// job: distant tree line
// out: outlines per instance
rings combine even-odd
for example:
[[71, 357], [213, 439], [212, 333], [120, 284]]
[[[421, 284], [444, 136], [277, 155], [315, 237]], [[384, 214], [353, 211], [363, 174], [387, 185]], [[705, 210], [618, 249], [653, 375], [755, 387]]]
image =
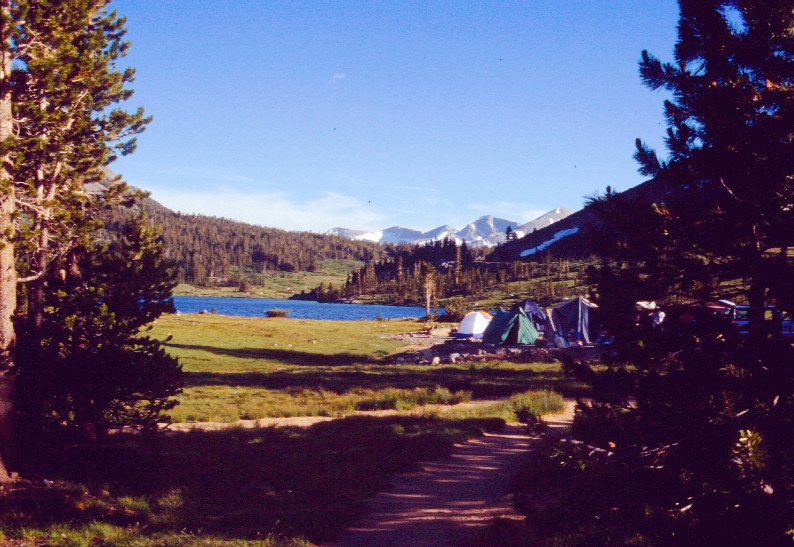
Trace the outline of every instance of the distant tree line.
[[[389, 248], [372, 242], [355, 241], [340, 236], [303, 232], [295, 232], [258, 226], [223, 218], [174, 212], [149, 200], [147, 204], [147, 214], [153, 224], [161, 227], [167, 257], [173, 261], [178, 281], [195, 285], [232, 284], [249, 283], [270, 272], [314, 271], [320, 261], [331, 259], [345, 259], [365, 262], [383, 259]], [[118, 208], [107, 225], [111, 229], [120, 226], [127, 212]]]
[[388, 250], [389, 256], [381, 261], [369, 260], [357, 271], [351, 273], [343, 287], [323, 283], [312, 291], [302, 294], [303, 298], [326, 302], [367, 297], [390, 303], [410, 305], [427, 304], [430, 298], [430, 307], [435, 307], [438, 300], [454, 297], [481, 298], [494, 289], [508, 289], [512, 282], [531, 282], [532, 296], [546, 305], [587, 291], [585, 269], [586, 263], [543, 255], [540, 262], [483, 262], [483, 249], [472, 249], [466, 245], [446, 238], [426, 245], [400, 245]]

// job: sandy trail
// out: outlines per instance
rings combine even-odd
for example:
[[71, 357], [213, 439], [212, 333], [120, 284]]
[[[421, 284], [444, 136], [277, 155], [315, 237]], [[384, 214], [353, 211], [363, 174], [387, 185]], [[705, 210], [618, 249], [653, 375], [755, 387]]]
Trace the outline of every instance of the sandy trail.
[[[369, 500], [364, 515], [356, 522], [332, 545], [336, 547], [367, 546], [448, 546], [465, 544], [479, 529], [491, 523], [494, 518], [521, 519], [513, 508], [508, 491], [510, 479], [537, 438], [529, 436], [523, 426], [509, 423], [503, 430], [457, 445], [448, 460], [428, 463], [419, 471], [398, 476], [393, 487]], [[571, 424], [575, 402], [567, 401], [564, 413], [546, 416], [545, 421], [551, 428], [560, 429]]]

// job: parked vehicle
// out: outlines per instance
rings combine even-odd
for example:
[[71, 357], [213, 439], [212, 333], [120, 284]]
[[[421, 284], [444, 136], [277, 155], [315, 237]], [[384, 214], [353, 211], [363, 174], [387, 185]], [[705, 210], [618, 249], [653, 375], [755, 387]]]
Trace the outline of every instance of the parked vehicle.
[[[773, 306], [768, 306], [765, 311], [765, 323], [769, 328], [771, 332], [787, 336], [794, 336], [794, 322], [789, 315]], [[735, 305], [729, 308], [729, 316], [733, 325], [739, 330], [740, 334], [748, 334], [749, 330], [749, 319], [750, 307], [742, 305]]]
[[[708, 317], [725, 319], [735, 326], [740, 334], [745, 335], [749, 333], [749, 322], [750, 307], [745, 305], [739, 305], [727, 300], [719, 300], [718, 302], [705, 305], [692, 304], [686, 307], [680, 315], [680, 320], [684, 322], [696, 322]], [[765, 311], [765, 323], [770, 332], [789, 337], [794, 337], [794, 321], [791, 316], [773, 306], [768, 306]]]

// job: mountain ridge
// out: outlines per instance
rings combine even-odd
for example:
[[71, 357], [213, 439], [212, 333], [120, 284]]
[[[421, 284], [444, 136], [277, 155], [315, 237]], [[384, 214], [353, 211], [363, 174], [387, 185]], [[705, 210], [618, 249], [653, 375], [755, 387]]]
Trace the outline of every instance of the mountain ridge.
[[325, 232], [326, 235], [336, 235], [359, 241], [369, 241], [379, 243], [393, 243], [424, 244], [442, 240], [446, 238], [460, 242], [465, 242], [468, 246], [477, 247], [493, 247], [506, 242], [506, 231], [508, 226], [519, 238], [538, 229], [547, 227], [561, 220], [574, 213], [571, 209], [564, 207], [558, 207], [535, 219], [525, 223], [521, 223], [500, 218], [490, 215], [484, 215], [468, 224], [460, 230], [448, 225], [443, 225], [424, 232], [417, 230], [396, 226], [381, 230], [367, 231], [336, 227]]

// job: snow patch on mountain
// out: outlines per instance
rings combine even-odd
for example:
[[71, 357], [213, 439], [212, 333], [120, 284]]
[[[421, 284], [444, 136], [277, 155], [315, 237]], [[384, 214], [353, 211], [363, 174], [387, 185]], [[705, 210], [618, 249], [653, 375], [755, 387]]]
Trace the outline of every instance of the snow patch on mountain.
[[572, 228], [556, 232], [551, 239], [548, 240], [535, 247], [522, 251], [519, 256], [523, 258], [544, 250], [553, 244], [562, 239], [578, 232], [580, 228], [576, 227], [572, 227]]

